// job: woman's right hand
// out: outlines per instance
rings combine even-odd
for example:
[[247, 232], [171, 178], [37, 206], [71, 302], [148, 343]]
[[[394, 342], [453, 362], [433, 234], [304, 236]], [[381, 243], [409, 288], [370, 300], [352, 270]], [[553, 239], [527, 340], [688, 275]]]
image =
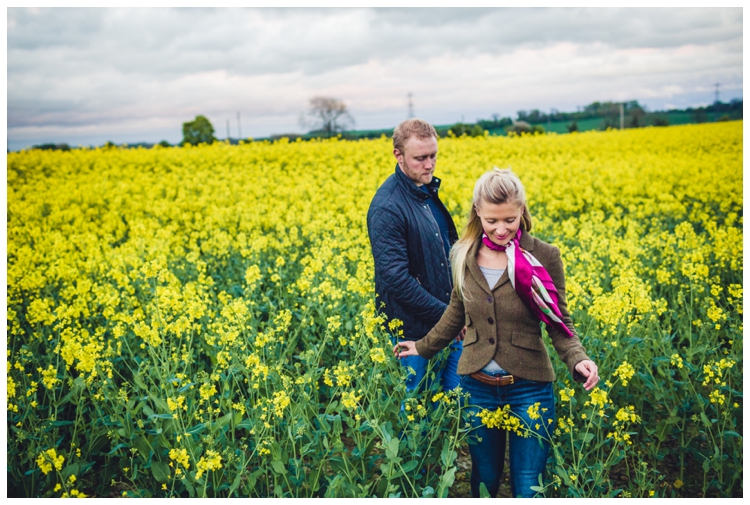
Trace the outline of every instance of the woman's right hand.
[[419, 355], [416, 349], [415, 341], [406, 341], [401, 341], [396, 344], [393, 349], [394, 357], [399, 358], [409, 356], [417, 356]]

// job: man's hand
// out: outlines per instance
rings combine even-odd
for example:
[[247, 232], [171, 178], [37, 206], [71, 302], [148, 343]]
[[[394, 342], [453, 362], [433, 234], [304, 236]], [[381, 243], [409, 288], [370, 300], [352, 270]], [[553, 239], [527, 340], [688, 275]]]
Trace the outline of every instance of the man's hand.
[[464, 326], [460, 333], [456, 336], [455, 341], [457, 342], [462, 341], [464, 340], [467, 329], [466, 326]]
[[589, 391], [598, 383], [599, 379], [598, 373], [598, 369], [596, 365], [593, 361], [589, 360], [583, 360], [576, 364], [574, 368], [578, 372], [582, 375], [587, 379], [583, 385], [586, 390]]
[[[399, 358], [409, 356], [417, 356], [419, 355], [416, 349], [415, 341], [401, 341], [396, 344], [393, 349], [394, 357]], [[406, 349], [402, 351], [400, 348]]]

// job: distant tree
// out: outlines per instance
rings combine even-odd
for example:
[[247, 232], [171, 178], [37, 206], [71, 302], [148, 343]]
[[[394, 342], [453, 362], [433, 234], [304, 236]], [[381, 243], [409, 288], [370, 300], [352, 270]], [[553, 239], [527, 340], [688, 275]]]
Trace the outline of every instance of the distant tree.
[[517, 134], [526, 133], [532, 133], [532, 128], [529, 123], [525, 121], [520, 120], [514, 122], [510, 130]]
[[646, 121], [645, 119], [646, 113], [644, 109], [637, 105], [628, 108], [628, 118], [629, 116], [628, 126], [632, 128], [637, 128], [645, 125]]
[[531, 133], [537, 133], [544, 134], [546, 131], [544, 127], [542, 125], [538, 124], [537, 125], [533, 125], [531, 128]]
[[213, 143], [216, 139], [214, 136], [214, 128], [206, 117], [199, 114], [193, 121], [185, 122], [182, 127], [183, 136], [182, 145], [186, 144], [197, 145], [201, 143]]
[[578, 125], [576, 121], [571, 122], [573, 123], [567, 125], [567, 129], [569, 133], [575, 132], [579, 131]]
[[653, 125], [659, 127], [669, 126], [669, 121], [668, 116], [664, 115], [660, 115], [658, 116], [654, 116], [653, 119]]
[[47, 144], [35, 145], [31, 149], [46, 150], [51, 150], [70, 151], [71, 149], [67, 143], [54, 144], [52, 143], [45, 143]]
[[513, 122], [511, 118], [507, 117], [502, 117], [498, 114], [492, 114], [492, 119], [477, 120], [477, 125], [484, 129], [489, 130], [504, 128], [504, 127], [512, 125]]
[[547, 120], [546, 114], [542, 113], [537, 109], [532, 109], [528, 114], [524, 120], [529, 123], [538, 123], [543, 122]]
[[160, 145], [162, 147], [171, 147], [171, 145], [168, 141], [164, 140], [163, 140], [157, 145]]
[[317, 131], [323, 133], [325, 137], [330, 137], [337, 133], [342, 132], [354, 125], [354, 120], [348, 111], [344, 102], [338, 99], [329, 97], [314, 97], [310, 99], [308, 112], [301, 114], [299, 121], [302, 128], [308, 128], [313, 132]]

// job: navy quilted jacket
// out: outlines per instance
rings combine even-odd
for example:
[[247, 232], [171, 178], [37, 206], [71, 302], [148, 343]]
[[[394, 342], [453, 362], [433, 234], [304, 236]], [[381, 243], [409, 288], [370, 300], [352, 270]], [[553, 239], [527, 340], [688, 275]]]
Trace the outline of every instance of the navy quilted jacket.
[[[367, 216], [368, 231], [374, 259], [376, 300], [379, 309], [384, 312], [389, 321], [395, 318], [403, 321], [403, 338], [410, 340], [419, 340], [439, 321], [449, 302], [452, 289], [452, 282], [449, 263], [437, 224], [426, 201], [430, 197], [417, 187], [396, 165], [396, 170], [380, 187], [373, 198]], [[440, 179], [434, 177], [427, 186], [444, 214], [449, 227], [450, 243], [454, 243], [458, 238], [453, 220], [438, 197]]]

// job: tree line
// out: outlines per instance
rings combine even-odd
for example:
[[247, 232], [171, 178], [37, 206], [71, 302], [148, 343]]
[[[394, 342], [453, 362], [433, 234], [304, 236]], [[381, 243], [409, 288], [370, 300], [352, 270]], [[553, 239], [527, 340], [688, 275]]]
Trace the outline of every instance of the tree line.
[[[566, 132], [579, 131], [579, 123], [588, 121], [590, 129], [620, 128], [622, 107], [624, 128], [636, 128], [650, 125], [657, 126], [666, 126], [670, 125], [669, 117], [677, 114], [688, 115], [684, 122], [701, 123], [713, 120], [720, 121], [743, 119], [743, 100], [735, 98], [728, 102], [716, 101], [710, 105], [702, 107], [650, 112], [636, 100], [625, 102], [593, 102], [574, 112], [563, 112], [553, 109], [547, 112], [536, 109], [518, 111], [515, 119], [494, 114], [488, 119], [479, 119], [474, 123], [458, 123], [434, 126], [440, 137], [457, 136], [482, 136], [487, 132], [493, 135], [508, 135], [527, 133], [545, 133], [545, 126], [564, 123]], [[357, 131], [351, 129], [355, 122], [345, 103], [337, 98], [319, 96], [310, 99], [308, 110], [300, 115], [299, 124], [307, 133], [271, 134], [267, 140], [275, 140], [285, 137], [295, 141], [298, 137], [305, 140], [338, 136], [350, 140], [373, 138], [392, 135], [392, 128], [386, 129]], [[217, 143], [214, 126], [204, 115], [198, 115], [192, 120], [182, 124], [183, 139], [177, 146]], [[33, 145], [33, 149], [66, 151], [72, 149], [67, 143]], [[142, 142], [134, 144], [126, 144], [126, 147], [154, 147], [151, 143]], [[109, 140], [101, 147], [108, 148], [118, 147]], [[164, 147], [173, 147], [165, 139], [157, 144]], [[598, 121], [598, 128], [590, 128], [592, 122]], [[240, 139], [226, 139], [231, 143], [237, 143]]]

